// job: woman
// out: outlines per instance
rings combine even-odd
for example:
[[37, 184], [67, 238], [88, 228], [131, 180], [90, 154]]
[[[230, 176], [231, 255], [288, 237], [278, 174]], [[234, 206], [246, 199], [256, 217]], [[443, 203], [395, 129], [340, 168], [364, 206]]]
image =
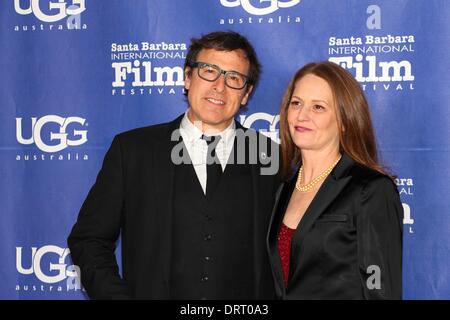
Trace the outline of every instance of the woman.
[[284, 96], [280, 112], [281, 151], [283, 156], [282, 173], [285, 182], [280, 186], [269, 230], [268, 247], [278, 297], [284, 299], [401, 299], [402, 267], [402, 224], [403, 212], [396, 186], [391, 178], [377, 161], [377, 153], [374, 134], [367, 102], [359, 85], [351, 74], [336, 64], [329, 62], [307, 64], [297, 72], [291, 81]]

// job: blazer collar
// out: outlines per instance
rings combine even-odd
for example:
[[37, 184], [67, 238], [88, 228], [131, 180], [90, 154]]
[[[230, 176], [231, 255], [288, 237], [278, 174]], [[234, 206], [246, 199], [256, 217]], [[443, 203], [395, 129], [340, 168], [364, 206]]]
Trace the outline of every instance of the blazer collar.
[[342, 157], [341, 159], [333, 170], [330, 174], [335, 180], [338, 180], [343, 178], [347, 176], [348, 175], [350, 170], [355, 163], [355, 161], [349, 157], [346, 153], [342, 153]]
[[[300, 242], [306, 233], [307, 233], [315, 221], [327, 208], [340, 193], [350, 180], [351, 176], [347, 175], [350, 169], [355, 162], [343, 152], [341, 159], [336, 166], [325, 180], [307, 209], [297, 228], [296, 236]], [[289, 182], [295, 185], [297, 178], [298, 174]]]

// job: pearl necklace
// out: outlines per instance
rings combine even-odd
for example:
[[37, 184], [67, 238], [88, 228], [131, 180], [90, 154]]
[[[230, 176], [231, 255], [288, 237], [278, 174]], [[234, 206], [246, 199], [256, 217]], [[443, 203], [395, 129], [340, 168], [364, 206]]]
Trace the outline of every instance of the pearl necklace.
[[307, 184], [303, 186], [301, 185], [303, 180], [302, 176], [303, 170], [303, 166], [300, 167], [298, 176], [296, 184], [296, 189], [301, 192], [307, 192], [314, 188], [315, 185], [319, 182], [326, 178], [331, 172], [332, 171], [339, 161], [341, 159], [342, 155], [334, 162], [334, 163], [319, 175], [317, 177], [313, 179]]

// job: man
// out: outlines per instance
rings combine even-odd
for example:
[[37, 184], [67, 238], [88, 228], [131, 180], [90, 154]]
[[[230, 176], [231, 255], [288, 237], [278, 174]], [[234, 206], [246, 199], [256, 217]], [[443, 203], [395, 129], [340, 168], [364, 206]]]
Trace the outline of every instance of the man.
[[[185, 63], [185, 85], [189, 107], [186, 113], [172, 122], [133, 130], [115, 136], [96, 181], [82, 207], [77, 221], [68, 239], [73, 261], [81, 270], [81, 280], [91, 298], [110, 299], [270, 299], [275, 295], [265, 244], [265, 238], [276, 189], [276, 173], [278, 169], [278, 147], [267, 138], [243, 127], [233, 119], [241, 107], [246, 104], [259, 78], [260, 67], [254, 50], [246, 38], [234, 32], [214, 32], [192, 41]], [[121, 233], [123, 277], [119, 275], [114, 250]]]

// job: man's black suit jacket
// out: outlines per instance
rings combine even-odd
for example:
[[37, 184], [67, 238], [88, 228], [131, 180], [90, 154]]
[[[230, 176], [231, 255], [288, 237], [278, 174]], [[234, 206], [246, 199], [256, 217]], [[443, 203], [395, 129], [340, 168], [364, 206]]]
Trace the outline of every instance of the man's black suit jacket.
[[[106, 155], [101, 170], [80, 211], [78, 219], [68, 239], [72, 260], [81, 268], [81, 281], [91, 298], [108, 299], [170, 299], [169, 277], [170, 267], [170, 249], [173, 214], [172, 197], [175, 166], [171, 160], [172, 148], [180, 141], [171, 141], [173, 131], [179, 128], [182, 116], [171, 122], [133, 130], [117, 135]], [[247, 299], [274, 298], [274, 289], [267, 252], [265, 248], [265, 240], [277, 186], [277, 175], [260, 175], [261, 165], [260, 161], [251, 165], [253, 193], [248, 195], [254, 209], [250, 214], [254, 216], [256, 244], [247, 253], [255, 258], [255, 271], [249, 275], [255, 295]], [[115, 252], [116, 241], [121, 234], [123, 277], [119, 275]], [[257, 134], [258, 140], [265, 141], [274, 152], [278, 152], [278, 146], [262, 135]], [[237, 129], [246, 130], [240, 124], [236, 122]]]

